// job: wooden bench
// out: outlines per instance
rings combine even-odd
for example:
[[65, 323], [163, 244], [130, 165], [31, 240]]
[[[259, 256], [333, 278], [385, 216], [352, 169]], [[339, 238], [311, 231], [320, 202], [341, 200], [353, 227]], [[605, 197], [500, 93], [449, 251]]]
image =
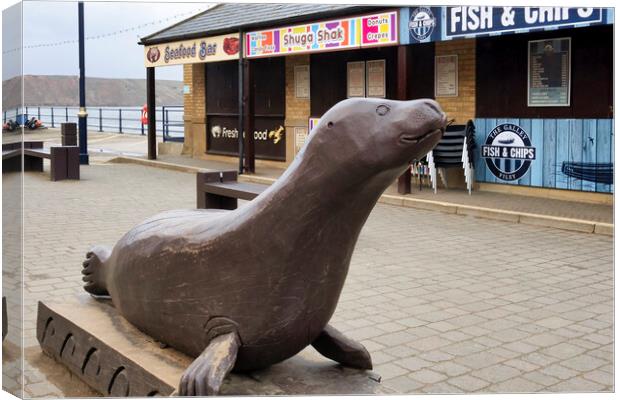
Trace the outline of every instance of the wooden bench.
[[2, 144], [3, 162], [3, 172], [17, 172], [22, 170], [22, 161], [21, 156], [23, 153], [23, 165], [24, 171], [43, 171], [43, 158], [50, 159], [50, 179], [53, 181], [68, 179], [80, 179], [79, 170], [79, 146], [55, 146], [48, 148], [43, 148], [43, 141], [30, 141], [28, 142], [23, 142], [23, 148], [21, 142]]
[[197, 208], [227, 209], [228, 210], [236, 209], [238, 205], [238, 199], [247, 200], [252, 200], [269, 187], [261, 184], [237, 182], [238, 172], [230, 169], [229, 171], [206, 171], [197, 173]]

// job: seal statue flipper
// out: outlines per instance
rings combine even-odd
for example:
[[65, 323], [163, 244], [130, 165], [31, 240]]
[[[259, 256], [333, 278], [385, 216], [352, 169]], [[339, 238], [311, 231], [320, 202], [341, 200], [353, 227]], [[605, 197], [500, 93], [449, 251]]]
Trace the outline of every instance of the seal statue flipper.
[[328, 324], [317, 338], [312, 342], [312, 346], [322, 355], [339, 363], [345, 366], [358, 369], [368, 370], [372, 370], [372, 361], [369, 353], [363, 345], [346, 337], [340, 332]]
[[106, 270], [105, 263], [109, 258], [112, 250], [104, 246], [94, 246], [87, 252], [85, 261], [83, 263], [82, 275], [84, 275], [82, 279], [85, 282], [84, 289], [88, 292], [94, 295], [105, 296], [109, 295], [105, 282], [105, 275]]
[[208, 396], [217, 395], [224, 379], [234, 366], [240, 345], [240, 341], [236, 332], [232, 332], [215, 337], [204, 351], [192, 363], [185, 371], [182, 376], [179, 385], [178, 395], [183, 396]]

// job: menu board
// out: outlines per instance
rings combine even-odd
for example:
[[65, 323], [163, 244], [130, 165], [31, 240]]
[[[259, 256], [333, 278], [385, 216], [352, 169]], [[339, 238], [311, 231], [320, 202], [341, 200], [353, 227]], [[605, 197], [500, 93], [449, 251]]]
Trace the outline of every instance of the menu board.
[[295, 94], [296, 98], [302, 98], [306, 99], [310, 98], [310, 78], [309, 65], [300, 65], [294, 67]]
[[554, 39], [529, 41], [528, 46], [528, 106], [570, 106], [570, 52], [571, 42], [570, 38], [558, 38]]
[[366, 93], [367, 97], [375, 97], [384, 98], [386, 97], [385, 72], [385, 60], [374, 60], [366, 62]]
[[307, 140], [308, 136], [308, 129], [304, 127], [294, 127], [295, 145], [295, 154], [297, 154], [305, 144]]
[[444, 56], [435, 56], [435, 97], [454, 97], [458, 96], [458, 55], [448, 55]]
[[363, 60], [358, 62], [347, 62], [347, 98], [356, 97], [365, 97], [365, 63]]

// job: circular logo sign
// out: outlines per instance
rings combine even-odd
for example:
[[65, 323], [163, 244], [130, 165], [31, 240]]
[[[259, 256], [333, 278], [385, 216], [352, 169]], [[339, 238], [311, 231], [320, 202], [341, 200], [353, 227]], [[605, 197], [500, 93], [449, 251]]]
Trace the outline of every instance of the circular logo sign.
[[481, 149], [481, 155], [485, 160], [487, 166], [494, 176], [503, 181], [514, 181], [519, 179], [525, 175], [529, 169], [533, 160], [535, 160], [535, 150], [528, 135], [520, 126], [509, 123], [499, 125], [490, 131], [484, 144]]
[[409, 23], [409, 31], [411, 36], [418, 41], [423, 41], [431, 35], [436, 25], [436, 19], [430, 8], [426, 7], [418, 7], [412, 12]]
[[147, 55], [147, 59], [152, 63], [154, 63], [158, 61], [160, 57], [160, 52], [158, 48], [159, 47], [152, 47], [148, 50]]

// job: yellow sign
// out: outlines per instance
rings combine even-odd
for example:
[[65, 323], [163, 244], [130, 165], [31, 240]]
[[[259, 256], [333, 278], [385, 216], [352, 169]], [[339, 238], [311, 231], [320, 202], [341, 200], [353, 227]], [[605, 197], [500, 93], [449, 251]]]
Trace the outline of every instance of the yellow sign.
[[183, 64], [212, 62], [239, 59], [239, 34], [233, 33], [231, 34], [196, 39], [151, 45], [144, 47], [144, 61], [146, 67], [154, 67]]

